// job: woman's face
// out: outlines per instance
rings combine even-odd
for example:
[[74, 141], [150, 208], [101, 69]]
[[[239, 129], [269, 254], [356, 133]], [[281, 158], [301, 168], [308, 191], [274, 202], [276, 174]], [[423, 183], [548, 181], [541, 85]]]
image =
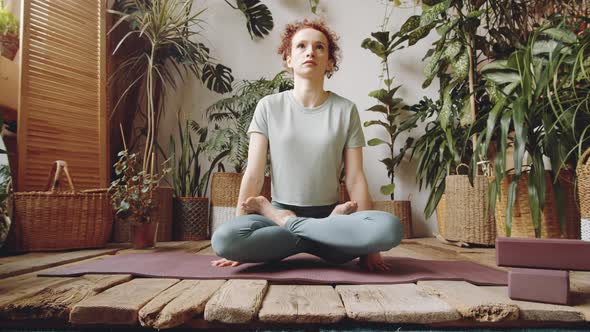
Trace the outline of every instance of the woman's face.
[[295, 75], [308, 78], [322, 76], [333, 66], [333, 61], [329, 59], [328, 42], [326, 36], [320, 31], [310, 28], [305, 28], [300, 30], [293, 36], [291, 44], [291, 55], [287, 57], [287, 66], [292, 69]]

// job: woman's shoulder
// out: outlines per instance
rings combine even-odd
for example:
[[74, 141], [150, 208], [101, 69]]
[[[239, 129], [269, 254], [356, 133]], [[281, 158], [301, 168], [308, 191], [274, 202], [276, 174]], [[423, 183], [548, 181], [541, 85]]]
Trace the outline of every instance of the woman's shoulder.
[[282, 103], [287, 96], [288, 90], [276, 93], [267, 95], [263, 97], [259, 100], [259, 103], [272, 104], [270, 105], [277, 103]]
[[340, 109], [348, 111], [352, 111], [352, 109], [356, 109], [356, 104], [352, 101], [345, 97], [333, 91], [330, 91], [332, 95], [333, 101], [336, 105], [338, 105]]

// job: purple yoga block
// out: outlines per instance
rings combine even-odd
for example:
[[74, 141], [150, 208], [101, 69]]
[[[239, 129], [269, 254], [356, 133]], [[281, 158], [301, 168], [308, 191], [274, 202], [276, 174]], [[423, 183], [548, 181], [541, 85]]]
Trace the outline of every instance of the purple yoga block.
[[510, 299], [568, 305], [569, 301], [569, 271], [555, 270], [531, 269], [513, 268], [509, 273], [508, 291]]
[[550, 269], [590, 271], [590, 242], [586, 241], [569, 239], [543, 239], [521, 238], [512, 238], [500, 237], [496, 239], [496, 262], [498, 266]]

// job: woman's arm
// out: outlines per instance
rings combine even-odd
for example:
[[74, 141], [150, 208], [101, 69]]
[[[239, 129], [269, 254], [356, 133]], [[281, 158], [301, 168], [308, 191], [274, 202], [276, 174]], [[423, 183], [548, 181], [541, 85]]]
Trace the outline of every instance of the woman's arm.
[[254, 196], [258, 196], [261, 192], [264, 181], [264, 172], [266, 164], [266, 159], [268, 148], [268, 139], [262, 133], [253, 132], [250, 137], [247, 166], [241, 182], [236, 213], [237, 216], [248, 214], [242, 210], [241, 205], [248, 197]]
[[372, 210], [373, 206], [371, 197], [368, 190], [368, 186], [363, 167], [363, 160], [362, 147], [357, 147], [353, 148], [345, 148], [344, 153], [345, 182], [351, 200], [358, 202], [358, 211], [367, 210]]

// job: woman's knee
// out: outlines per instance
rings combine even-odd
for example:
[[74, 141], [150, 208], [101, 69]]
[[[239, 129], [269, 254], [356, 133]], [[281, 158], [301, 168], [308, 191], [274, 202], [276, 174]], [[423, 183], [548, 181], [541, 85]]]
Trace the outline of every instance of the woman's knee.
[[388, 212], [378, 211], [380, 213], [375, 217], [379, 219], [379, 226], [376, 231], [376, 235], [378, 239], [376, 242], [380, 245], [379, 251], [383, 251], [390, 250], [390, 249], [399, 245], [402, 239], [404, 234], [403, 225], [398, 217]]
[[265, 226], [265, 224], [256, 219], [253, 215], [243, 215], [220, 225], [212, 235], [211, 240], [211, 246], [216, 255], [230, 259], [237, 250], [239, 252], [240, 240], [248, 236], [254, 230]]

